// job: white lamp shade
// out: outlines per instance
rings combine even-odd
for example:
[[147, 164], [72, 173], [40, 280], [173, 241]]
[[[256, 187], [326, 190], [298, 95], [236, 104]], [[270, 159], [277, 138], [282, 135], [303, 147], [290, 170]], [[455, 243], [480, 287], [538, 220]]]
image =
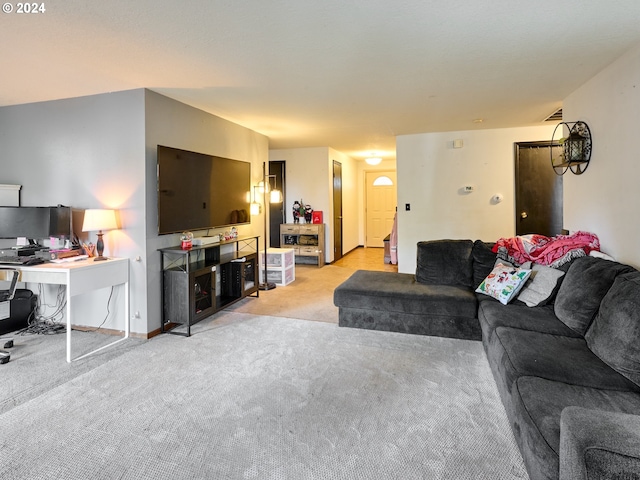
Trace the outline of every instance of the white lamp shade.
[[118, 228], [115, 210], [109, 209], [87, 209], [85, 211], [82, 231], [86, 232], [91, 231], [110, 230]]

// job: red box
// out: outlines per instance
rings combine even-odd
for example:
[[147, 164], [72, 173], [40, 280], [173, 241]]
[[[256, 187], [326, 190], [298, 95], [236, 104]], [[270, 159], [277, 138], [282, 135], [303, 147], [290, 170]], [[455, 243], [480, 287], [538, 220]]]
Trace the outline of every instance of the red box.
[[313, 211], [312, 214], [312, 223], [315, 224], [322, 224], [323, 222], [323, 212], [321, 211]]

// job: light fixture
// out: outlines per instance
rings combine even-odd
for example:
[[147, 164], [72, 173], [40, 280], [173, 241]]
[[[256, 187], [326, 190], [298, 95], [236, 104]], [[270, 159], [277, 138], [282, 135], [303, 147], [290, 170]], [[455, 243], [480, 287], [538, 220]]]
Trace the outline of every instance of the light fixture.
[[261, 212], [261, 204], [257, 202], [252, 202], [250, 205], [250, 215], [255, 216], [259, 215]]
[[[278, 203], [282, 202], [282, 192], [277, 189], [277, 175], [268, 175], [266, 172], [266, 163], [263, 163], [263, 181], [259, 183], [257, 187], [255, 187], [254, 192], [259, 191], [263, 196], [263, 204], [265, 205], [264, 232], [264, 254], [263, 265], [264, 269], [263, 274], [263, 281], [259, 286], [259, 290], [268, 290], [275, 289], [276, 285], [272, 282], [268, 282], [267, 277], [267, 259], [268, 251], [267, 233], [268, 211], [266, 207], [267, 201], [267, 194], [269, 194], [269, 203]], [[273, 187], [270, 185], [273, 179]]]
[[592, 143], [590, 130], [588, 126], [585, 122], [578, 121], [576, 122], [562, 122], [558, 124], [554, 130], [552, 137], [553, 144], [557, 129], [562, 126], [564, 132], [568, 132], [568, 136], [562, 138], [558, 142], [562, 148], [562, 152], [558, 155], [557, 148], [551, 147], [551, 163], [555, 173], [562, 176], [568, 170], [577, 175], [583, 174], [589, 165], [592, 147]]
[[377, 165], [381, 163], [382, 159], [383, 158], [377, 157], [370, 157], [365, 159], [365, 162], [370, 165]]
[[109, 209], [85, 209], [82, 232], [97, 231], [98, 239], [96, 245], [97, 256], [94, 259], [94, 261], [108, 260], [108, 258], [103, 256], [104, 249], [103, 234], [103, 230], [110, 230], [118, 228], [115, 210]]

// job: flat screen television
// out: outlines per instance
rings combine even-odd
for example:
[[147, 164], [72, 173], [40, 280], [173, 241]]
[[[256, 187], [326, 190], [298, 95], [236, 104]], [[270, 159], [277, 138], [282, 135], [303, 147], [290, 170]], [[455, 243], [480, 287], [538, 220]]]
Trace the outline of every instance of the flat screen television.
[[52, 207], [20, 207], [0, 206], [0, 238], [7, 239], [22, 237], [35, 240], [44, 239], [51, 237], [65, 238], [70, 239], [73, 231], [72, 226], [72, 216], [71, 207], [60, 206]]
[[251, 163], [158, 145], [157, 150], [158, 233], [166, 234], [246, 224], [250, 223], [249, 209], [250, 205], [249, 193], [251, 188]]

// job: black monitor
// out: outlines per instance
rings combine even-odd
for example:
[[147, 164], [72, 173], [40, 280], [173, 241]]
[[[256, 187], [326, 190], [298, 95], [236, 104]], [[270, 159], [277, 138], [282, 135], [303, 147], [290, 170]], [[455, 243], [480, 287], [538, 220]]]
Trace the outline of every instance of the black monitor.
[[0, 238], [13, 238], [24, 237], [35, 240], [44, 239], [51, 237], [60, 237], [71, 238], [72, 233], [71, 216], [71, 208], [62, 206], [54, 207], [14, 207], [2, 206], [0, 209]]

